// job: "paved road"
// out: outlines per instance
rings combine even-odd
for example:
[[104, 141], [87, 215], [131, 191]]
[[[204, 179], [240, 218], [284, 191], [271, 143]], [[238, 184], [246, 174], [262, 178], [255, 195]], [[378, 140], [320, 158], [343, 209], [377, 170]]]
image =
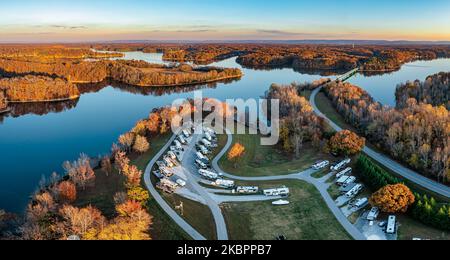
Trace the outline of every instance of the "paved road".
[[212, 198], [212, 194], [208, 192], [198, 183], [199, 179], [197, 175], [198, 175], [198, 171], [195, 165], [196, 152], [195, 145], [201, 138], [203, 135], [196, 133], [193, 136], [189, 146], [186, 150], [182, 163], [183, 169], [188, 172], [188, 182], [193, 190], [197, 193], [205, 200], [206, 204], [210, 209], [213, 215], [214, 220], [216, 225], [216, 229], [217, 235], [218, 240], [228, 240], [228, 234], [226, 224], [220, 207], [218, 202]]
[[[391, 170], [395, 172], [404, 178], [420, 186], [447, 198], [450, 198], [450, 188], [444, 185], [427, 178], [420, 174], [405, 167], [384, 155], [381, 154], [367, 147], [365, 147], [363, 151], [370, 157], [386, 167]], [[318, 88], [313, 91], [310, 98], [310, 102], [316, 114], [322, 117], [327, 120], [330, 125], [337, 131], [341, 131], [343, 129], [333, 122], [322, 113], [318, 108], [315, 101], [317, 95], [322, 88]]]
[[177, 136], [175, 134], [169, 141], [158, 153], [150, 162], [147, 166], [144, 175], [144, 180], [147, 187], [152, 196], [164, 211], [189, 235], [196, 240], [205, 240], [207, 239], [197, 231], [173, 210], [171, 206], [164, 200], [158, 192], [153, 185], [151, 181], [151, 170], [158, 160], [170, 146]]
[[231, 146], [233, 138], [231, 132], [226, 128], [226, 133], [228, 137], [227, 143], [222, 150], [213, 161], [212, 164], [213, 168], [218, 172], [223, 173], [227, 177], [232, 179], [248, 181], [259, 181], [282, 180], [291, 179], [305, 181], [315, 186], [320, 193], [328, 207], [337, 219], [347, 232], [351, 236], [356, 240], [366, 240], [366, 238], [345, 216], [342, 211], [338, 208], [328, 192], [330, 185], [325, 183], [326, 179], [324, 178], [318, 180], [310, 176], [313, 173], [317, 171], [309, 169], [300, 173], [285, 175], [278, 176], [256, 177], [247, 177], [235, 176], [231, 174], [225, 172], [219, 167], [218, 162], [222, 156], [226, 155], [225, 154]]

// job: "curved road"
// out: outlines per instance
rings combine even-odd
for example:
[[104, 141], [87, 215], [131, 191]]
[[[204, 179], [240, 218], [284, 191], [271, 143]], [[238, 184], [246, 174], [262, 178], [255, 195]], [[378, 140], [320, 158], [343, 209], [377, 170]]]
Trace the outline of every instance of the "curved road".
[[330, 185], [324, 182], [320, 182], [327, 179], [323, 178], [319, 180], [316, 179], [310, 176], [313, 173], [317, 171], [310, 169], [303, 172], [294, 174], [276, 176], [256, 177], [247, 177], [235, 176], [231, 174], [227, 173], [222, 170], [218, 164], [218, 161], [222, 158], [232, 145], [232, 135], [228, 129], [226, 129], [226, 133], [228, 137], [227, 143], [220, 152], [214, 159], [212, 163], [213, 168], [218, 172], [222, 173], [226, 177], [233, 179], [247, 181], [260, 181], [281, 180], [285, 180], [289, 179], [305, 181], [313, 185], [317, 188], [324, 200], [326, 204], [336, 218], [347, 232], [349, 234], [356, 240], [366, 240], [366, 237], [352, 224], [351, 224], [347, 218], [337, 206], [329, 194], [328, 189]]
[[[383, 165], [389, 169], [395, 172], [404, 178], [424, 188], [447, 198], [450, 198], [450, 188], [444, 185], [434, 181], [420, 174], [405, 167], [384, 155], [377, 152], [371, 149], [366, 146], [363, 151], [370, 157], [379, 163]], [[317, 106], [315, 100], [317, 95], [323, 87], [319, 87], [313, 91], [310, 98], [310, 102], [314, 110], [317, 115], [323, 117], [336, 131], [340, 131], [343, 129], [333, 122], [320, 111]]]
[[161, 207], [180, 227], [189, 235], [196, 240], [205, 240], [207, 239], [197, 231], [181, 217], [172, 208], [161, 196], [158, 192], [153, 185], [151, 181], [151, 170], [158, 160], [170, 146], [175, 139], [177, 135], [173, 135], [171, 139], [167, 143], [153, 158], [146, 167], [144, 175], [144, 180], [147, 187], [152, 196]]

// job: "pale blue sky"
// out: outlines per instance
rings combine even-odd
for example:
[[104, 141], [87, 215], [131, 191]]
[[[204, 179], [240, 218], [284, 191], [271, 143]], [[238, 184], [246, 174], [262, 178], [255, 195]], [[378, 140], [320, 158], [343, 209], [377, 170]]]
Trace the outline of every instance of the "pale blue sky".
[[153, 0], [141, 1], [137, 0], [123, 1], [111, 0], [107, 1], [99, 0], [95, 1], [37, 0], [1, 0], [0, 17], [0, 41], [57, 41], [112, 40], [223, 40], [252, 39], [376, 39], [399, 40], [450, 40], [450, 0], [436, 0], [358, 1], [353, 0], [335, 1], [318, 0], [310, 1], [292, 0], [262, 1], [248, 0], [242, 1], [230, 0], [226, 1], [212, 0]]

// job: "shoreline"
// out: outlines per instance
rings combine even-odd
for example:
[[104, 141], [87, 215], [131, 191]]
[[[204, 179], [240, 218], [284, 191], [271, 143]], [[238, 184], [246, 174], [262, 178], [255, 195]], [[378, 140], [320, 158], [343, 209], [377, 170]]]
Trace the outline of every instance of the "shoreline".
[[38, 100], [24, 101], [20, 101], [8, 100], [8, 103], [22, 104], [29, 103], [47, 103], [60, 102], [73, 100], [77, 99], [81, 97], [81, 95], [76, 95], [78, 96], [73, 96], [65, 98], [52, 99], [44, 100]]

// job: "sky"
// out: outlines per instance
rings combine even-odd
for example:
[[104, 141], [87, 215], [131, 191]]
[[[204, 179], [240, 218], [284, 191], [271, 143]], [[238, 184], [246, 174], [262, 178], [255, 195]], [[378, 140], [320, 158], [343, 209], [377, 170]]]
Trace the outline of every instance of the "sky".
[[249, 0], [130, 0], [126, 1], [110, 0], [0, 0], [0, 42], [66, 42], [132, 40], [294, 40], [316, 39], [321, 40], [351, 39], [356, 40], [405, 40], [450, 41], [450, 0], [398, 0], [394, 1], [380, 0], [343, 0], [339, 1], [323, 0], [279, 0], [275, 1]]

